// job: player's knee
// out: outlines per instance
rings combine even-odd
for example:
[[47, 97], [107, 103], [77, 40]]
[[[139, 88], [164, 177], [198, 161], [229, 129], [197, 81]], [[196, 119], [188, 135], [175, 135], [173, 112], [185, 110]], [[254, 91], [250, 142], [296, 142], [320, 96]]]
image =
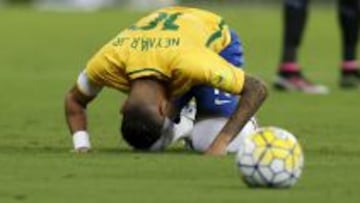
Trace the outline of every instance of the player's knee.
[[[200, 121], [201, 122], [196, 123], [191, 133], [191, 140], [192, 148], [196, 151], [201, 152], [205, 152], [210, 146], [220, 131], [227, 122], [228, 118], [224, 117], [219, 117], [215, 118], [212, 118]], [[244, 127], [238, 135], [232, 140], [227, 147], [227, 152], [232, 153], [236, 153], [240, 145], [246, 137], [254, 132], [259, 127], [254, 116]]]
[[195, 151], [200, 152], [204, 152], [209, 148], [211, 144], [215, 139], [217, 135], [223, 127], [225, 124], [227, 120], [227, 118], [223, 117], [219, 117], [217, 118], [212, 118], [206, 119], [196, 123], [194, 126], [193, 130], [191, 132], [191, 141], [192, 147]]

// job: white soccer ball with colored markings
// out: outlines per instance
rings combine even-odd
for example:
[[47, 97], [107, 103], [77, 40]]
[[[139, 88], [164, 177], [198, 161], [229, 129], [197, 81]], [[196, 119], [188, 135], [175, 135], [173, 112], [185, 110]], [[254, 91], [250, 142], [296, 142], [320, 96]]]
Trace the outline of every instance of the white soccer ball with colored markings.
[[243, 179], [248, 186], [253, 187], [268, 187], [287, 188], [293, 186], [301, 176], [304, 160], [303, 152], [299, 143], [293, 134], [283, 129], [276, 127], [264, 127], [258, 129], [256, 132], [246, 137], [240, 145], [236, 158], [237, 167]]

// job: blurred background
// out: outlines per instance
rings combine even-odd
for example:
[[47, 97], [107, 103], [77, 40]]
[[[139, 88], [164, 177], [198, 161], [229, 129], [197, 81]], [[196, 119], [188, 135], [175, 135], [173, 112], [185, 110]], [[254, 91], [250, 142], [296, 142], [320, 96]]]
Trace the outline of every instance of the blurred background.
[[[96, 203], [101, 202], [154, 202], [158, 203], [227, 202], [289, 202], [294, 203], [315, 202], [320, 203], [359, 202], [360, 168], [359, 104], [360, 98], [359, 91], [343, 91], [338, 85], [341, 44], [335, 0], [311, 0], [310, 15], [300, 54], [299, 61], [311, 78], [322, 84], [326, 84], [332, 91], [327, 95], [287, 94], [271, 89], [281, 54], [283, 0], [0, 0], [0, 183], [0, 203], [23, 202], [49, 203], [78, 202]], [[215, 160], [211, 157], [191, 156], [184, 152], [177, 153], [169, 152], [160, 156], [146, 154], [132, 153], [119, 136], [119, 110], [125, 95], [109, 89], [104, 90], [89, 108], [89, 124], [94, 152], [91, 156], [73, 156], [70, 152], [72, 144], [64, 117], [64, 94], [74, 83], [78, 75], [86, 65], [87, 61], [100, 47], [123, 29], [129, 26], [151, 9], [172, 4], [195, 5], [220, 14], [232, 28], [238, 32], [243, 42], [245, 53], [245, 70], [261, 78], [269, 85], [270, 96], [257, 115], [261, 126], [275, 125], [284, 128], [295, 134], [304, 148], [306, 160], [306, 169], [298, 187], [291, 190], [246, 190], [235, 174], [233, 156]]]
[[[86, 65], [87, 61], [102, 45], [151, 9], [158, 7], [175, 4], [186, 5], [193, 5], [213, 11], [223, 16], [231, 27], [239, 33], [245, 49], [245, 70], [263, 79], [271, 89], [279, 62], [282, 42], [282, 17], [283, 0], [0, 0], [0, 91], [5, 95], [0, 100], [0, 106], [4, 107], [0, 116], [0, 126], [2, 131], [0, 147], [28, 146], [69, 149], [71, 145], [63, 113], [63, 98], [65, 93], [74, 83], [78, 75]], [[300, 60], [307, 74], [320, 83], [328, 85], [332, 94], [321, 97], [312, 97], [308, 95], [296, 94], [290, 95], [272, 91], [267, 103], [258, 114], [259, 119], [263, 125], [278, 125], [300, 135], [304, 143], [311, 137], [311, 143], [305, 146], [314, 150], [321, 146], [345, 145], [349, 142], [344, 136], [338, 136], [336, 129], [329, 137], [331, 129], [328, 125], [338, 129], [352, 131], [347, 134], [358, 134], [358, 125], [359, 105], [358, 94], [341, 91], [338, 86], [338, 67], [340, 59], [340, 32], [338, 28], [336, 6], [334, 0], [313, 0], [311, 6], [311, 14], [302, 46]], [[107, 89], [89, 110], [91, 131], [98, 136], [94, 136], [94, 145], [104, 148], [116, 148], [120, 142], [118, 137], [119, 109], [124, 95]], [[327, 115], [336, 115], [338, 120], [351, 120], [355, 122], [336, 122], [333, 117]], [[309, 115], [315, 115], [316, 119], [309, 123]], [[312, 135], [327, 134], [325, 139], [321, 136], [313, 137]]]
[[[0, 91], [7, 95], [0, 100], [0, 106], [6, 106], [0, 115], [0, 125], [4, 134], [9, 134], [9, 139], [2, 139], [2, 145], [17, 146], [22, 141], [25, 146], [30, 142], [38, 143], [39, 137], [51, 137], [52, 142], [45, 145], [59, 146], [59, 141], [65, 148], [69, 147], [68, 134], [63, 116], [63, 95], [74, 82], [78, 74], [84, 67], [88, 59], [106, 42], [149, 10], [159, 7], [176, 4], [185, 5], [193, 5], [213, 11], [223, 16], [231, 27], [239, 33], [245, 47], [245, 67], [248, 72], [264, 79], [271, 88], [279, 62], [282, 39], [282, 14], [283, 0], [0, 0]], [[315, 121], [310, 126], [307, 122], [308, 114], [323, 115], [328, 119], [329, 108], [317, 108], [315, 104], [328, 105], [331, 111], [337, 110], [332, 108], [339, 98], [358, 106], [358, 100], [353, 99], [354, 94], [348, 94], [339, 90], [337, 83], [340, 54], [340, 41], [335, 1], [331, 0], [313, 0], [311, 6], [311, 15], [302, 47], [300, 60], [309, 75], [320, 83], [327, 84], [332, 90], [335, 100], [324, 97], [310, 97], [306, 95], [291, 96], [274, 92], [259, 117], [264, 125], [272, 124], [291, 129], [300, 129], [294, 133], [305, 131], [314, 131], [314, 125], [323, 125], [320, 119]], [[102, 103], [94, 106], [90, 111], [96, 119], [89, 121], [97, 124], [93, 134], [105, 134], [94, 138], [95, 142], [100, 142], [102, 146], [113, 147], [118, 143], [117, 133], [119, 100], [124, 96], [113, 91], [105, 91], [95, 103]], [[26, 140], [20, 138], [24, 134], [23, 130], [31, 131]], [[298, 112], [292, 106], [305, 106], [305, 110]], [[354, 116], [353, 108], [349, 105], [342, 108], [348, 108]], [[343, 111], [344, 121], [348, 116], [347, 111]], [[299, 118], [290, 119], [295, 113]], [[299, 117], [306, 124], [300, 125]], [[48, 112], [40, 116], [38, 112]], [[44, 122], [45, 119], [54, 122]], [[315, 129], [322, 130], [323, 126]], [[339, 118], [339, 112], [335, 112]], [[275, 113], [276, 119], [272, 118]], [[278, 105], [280, 100], [282, 105]]]
[[[125, 7], [123, 6], [130, 7], [137, 9], [150, 9], [169, 5], [180, 4], [185, 4], [189, 5], [198, 4], [218, 4], [222, 5], [243, 3], [250, 4], [279, 4], [284, 0], [0, 0], [0, 5], [7, 5], [26, 4], [31, 5], [37, 8], [45, 9], [64, 10], [81, 10], [88, 11], [100, 9], [104, 8]], [[315, 0], [312, 2], [323, 3], [331, 3], [335, 0]]]

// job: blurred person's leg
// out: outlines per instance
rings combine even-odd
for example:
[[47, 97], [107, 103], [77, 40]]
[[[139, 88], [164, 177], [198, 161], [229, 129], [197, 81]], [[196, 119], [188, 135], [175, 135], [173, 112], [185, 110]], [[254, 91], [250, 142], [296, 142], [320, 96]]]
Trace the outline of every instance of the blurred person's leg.
[[[287, 63], [296, 63], [297, 59], [297, 55], [299, 46], [300, 46], [304, 31], [305, 26], [307, 21], [308, 11], [308, 0], [285, 0], [284, 8], [283, 13], [283, 45], [282, 62]], [[286, 70], [283, 71], [286, 72]]]
[[300, 91], [308, 93], [320, 94], [327, 93], [327, 88], [321, 85], [315, 85], [305, 78], [301, 72], [301, 69], [297, 62], [298, 50], [300, 46], [307, 20], [308, 12], [308, 8], [309, 0], [284, 0], [283, 17], [283, 41], [282, 56], [278, 71], [278, 77], [274, 85], [276, 89], [283, 90], [289, 90]]
[[341, 74], [341, 78], [340, 83], [341, 87], [347, 88], [358, 87], [360, 84], [360, 73], [357, 60], [357, 54], [356, 50], [358, 42], [359, 35], [360, 15], [360, 0], [338, 0], [338, 10], [339, 22], [341, 30], [342, 38], [342, 55]]

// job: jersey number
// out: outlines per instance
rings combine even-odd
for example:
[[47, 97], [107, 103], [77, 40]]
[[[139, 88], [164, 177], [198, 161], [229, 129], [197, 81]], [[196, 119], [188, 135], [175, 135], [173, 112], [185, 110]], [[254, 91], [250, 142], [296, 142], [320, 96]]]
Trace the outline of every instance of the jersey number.
[[150, 30], [154, 29], [159, 26], [161, 26], [161, 30], [167, 30], [174, 31], [178, 30], [179, 26], [175, 22], [177, 19], [182, 13], [177, 13], [169, 14], [164, 12], [160, 12], [157, 17], [152, 20], [148, 23], [144, 25], [133, 25], [129, 27], [129, 29], [134, 30]]

